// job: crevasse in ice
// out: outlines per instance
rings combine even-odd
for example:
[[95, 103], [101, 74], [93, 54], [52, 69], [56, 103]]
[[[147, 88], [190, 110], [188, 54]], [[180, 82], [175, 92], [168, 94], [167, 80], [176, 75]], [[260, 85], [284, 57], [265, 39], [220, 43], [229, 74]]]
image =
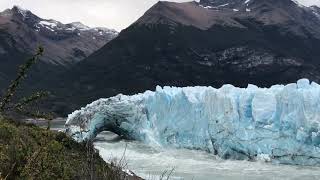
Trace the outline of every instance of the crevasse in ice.
[[285, 85], [276, 85], [269, 88], [259, 88], [251, 84], [246, 88], [238, 88], [231, 85], [225, 85], [219, 89], [208, 87], [187, 87], [183, 88], [171, 87], [157, 87], [155, 92], [148, 91], [144, 93], [131, 96], [120, 95], [105, 99], [100, 99], [69, 115], [66, 125], [68, 133], [72, 135], [76, 140], [81, 141], [92, 138], [102, 130], [112, 131], [127, 138], [138, 140], [155, 146], [197, 149], [214, 153], [223, 158], [242, 159], [262, 159], [268, 161], [291, 164], [312, 165], [320, 165], [320, 85], [305, 79], [301, 79], [296, 83]]

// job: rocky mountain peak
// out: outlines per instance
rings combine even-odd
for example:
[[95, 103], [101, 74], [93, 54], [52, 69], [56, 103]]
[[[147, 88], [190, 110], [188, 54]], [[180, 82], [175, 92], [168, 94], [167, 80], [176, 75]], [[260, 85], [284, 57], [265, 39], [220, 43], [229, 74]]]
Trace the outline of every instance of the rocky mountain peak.
[[29, 10], [27, 10], [15, 5], [11, 10], [13, 12], [17, 14], [19, 14], [23, 16], [24, 17], [25, 17], [31, 13]]
[[1, 12], [0, 13], [0, 19], [2, 19], [3, 21], [4, 18], [9, 19], [13, 19], [16, 21], [21, 21], [30, 26], [34, 26], [33, 25], [41, 20], [38, 16], [34, 14], [30, 11], [22, 8], [18, 6], [14, 6], [10, 9], [6, 9], [5, 11]]
[[[313, 31], [318, 31], [318, 18], [313, 18], [320, 13], [316, 9], [311, 12], [311, 8], [304, 6], [293, 0], [201, 0], [196, 2], [177, 3], [171, 2], [159, 2], [146, 12], [144, 16], [137, 21], [138, 24], [148, 24], [146, 25], [162, 24], [173, 25], [180, 24], [188, 26], [193, 26], [205, 30], [210, 28], [215, 25], [238, 27], [244, 28], [243, 24], [239, 23], [236, 19], [255, 19], [256, 22], [260, 22], [266, 25], [274, 25], [278, 24], [287, 25], [293, 22], [297, 24], [305, 25], [305, 19], [309, 17], [315, 19], [315, 21], [311, 23], [315, 27], [308, 27]], [[301, 34], [305, 34], [301, 30], [294, 27], [289, 28], [293, 32]]]
[[13, 8], [0, 12], [0, 24], [3, 23], [8, 22], [13, 19], [16, 21], [20, 21], [21, 23], [26, 25], [30, 28], [39, 33], [48, 37], [54, 36], [55, 39], [57, 35], [65, 34], [63, 36], [67, 37], [72, 34], [75, 34], [79, 36], [85, 32], [89, 33], [95, 40], [97, 36], [101, 37], [106, 36], [113, 38], [117, 36], [118, 32], [112, 29], [96, 27], [91, 28], [91, 27], [85, 25], [80, 22], [75, 22], [64, 24], [58, 21], [51, 19], [45, 19], [41, 18], [34, 14], [30, 11], [22, 8], [18, 6], [13, 6]]
[[32, 22], [39, 21], [37, 20], [42, 19], [37, 16], [38, 15], [33, 14], [30, 10], [24, 9], [19, 6], [13, 6], [13, 8], [9, 10], [12, 14], [13, 18], [14, 17], [22, 18], [22, 20], [27, 20]]
[[[18, 39], [16, 44], [20, 45], [16, 48], [23, 52], [26, 51], [33, 51], [40, 43], [47, 49], [52, 50], [52, 55], [48, 50], [48, 52], [43, 59], [47, 62], [54, 64], [67, 65], [81, 60], [116, 37], [118, 33], [112, 29], [102, 28], [91, 28], [79, 22], [75, 22], [67, 24], [51, 19], [44, 19], [34, 14], [30, 11], [17, 6], [15, 6], [0, 13], [0, 30], [2, 30]], [[92, 44], [89, 47], [88, 44]]]

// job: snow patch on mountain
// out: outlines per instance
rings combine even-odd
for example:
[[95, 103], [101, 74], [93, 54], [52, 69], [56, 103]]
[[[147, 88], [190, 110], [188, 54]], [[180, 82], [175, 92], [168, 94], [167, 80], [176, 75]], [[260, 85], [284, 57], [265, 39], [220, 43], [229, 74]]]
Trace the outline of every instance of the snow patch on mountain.
[[320, 165], [320, 85], [305, 79], [301, 79], [296, 83], [285, 85], [276, 85], [269, 88], [261, 88], [251, 85], [244, 89], [235, 87], [231, 85], [225, 85], [219, 89], [208, 87], [187, 87], [183, 88], [171, 87], [157, 87], [155, 92], [148, 91], [144, 93], [131, 96], [120, 95], [106, 99], [101, 99], [69, 115], [66, 125], [68, 133], [79, 141], [94, 138], [101, 130], [109, 130], [125, 137], [142, 141], [151, 145], [160, 146], [171, 146], [179, 148], [186, 148], [204, 150], [218, 155], [223, 158], [244, 159], [263, 159], [270, 161], [289, 164], [312, 165]]
[[88, 32], [92, 32], [94, 35], [99, 36], [110, 35], [114, 37], [118, 35], [118, 32], [112, 29], [105, 28], [101, 27], [96, 27], [92, 28], [83, 24], [79, 22], [75, 22], [67, 24], [63, 24], [57, 21], [53, 20], [47, 20], [43, 19], [34, 25], [36, 31], [39, 32], [40, 32], [42, 28], [44, 28], [50, 31], [55, 32], [60, 31], [64, 31], [77, 32], [75, 33], [79, 36], [82, 34], [78, 31], [84, 32], [84, 31]]
[[316, 17], [320, 18], [320, 8], [317, 6], [312, 6], [310, 7], [313, 13]]
[[[44, 21], [41, 21], [37, 24], [39, 25], [46, 28], [51, 31], [53, 32], [55, 31], [54, 29], [58, 26], [57, 23], [59, 22], [55, 21], [48, 21], [42, 20]], [[36, 27], [38, 31], [40, 30], [39, 26], [36, 25]]]
[[292, 0], [294, 3], [300, 7], [305, 7], [303, 4], [296, 0]]

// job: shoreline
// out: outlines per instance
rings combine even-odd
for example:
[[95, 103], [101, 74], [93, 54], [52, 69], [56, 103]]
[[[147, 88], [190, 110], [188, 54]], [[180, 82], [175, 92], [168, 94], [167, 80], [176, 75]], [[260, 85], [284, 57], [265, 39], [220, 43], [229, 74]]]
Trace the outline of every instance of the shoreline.
[[[59, 131], [59, 130], [63, 130], [65, 128], [63, 128], [67, 118], [66, 118], [58, 117], [60, 118], [56, 118], [52, 120], [50, 120], [50, 130]], [[38, 119], [29, 118], [25, 119], [22, 121], [28, 124], [33, 124], [42, 128], [47, 128], [48, 126], [48, 124], [49, 120], [42, 119]]]
[[[64, 118], [61, 117], [57, 118], [56, 118], [50, 121], [50, 131], [65, 132], [65, 130], [64, 125], [67, 119], [68, 118]], [[22, 121], [28, 124], [32, 124], [44, 129], [46, 129], [48, 124], [49, 120], [41, 119], [37, 119], [27, 118], [29, 119], [25, 119]], [[126, 174], [126, 180], [143, 180], [143, 179], [130, 170], [124, 167], [120, 170], [122, 170], [122, 172]], [[111, 162], [111, 163], [106, 161], [102, 158], [104, 162], [110, 165], [111, 165], [115, 162]], [[97, 137], [98, 138], [94, 141], [102, 141], [107, 139], [100, 139]], [[94, 147], [98, 152], [101, 157], [101, 155], [99, 151], [96, 147]], [[115, 137], [115, 139], [118, 139], [120, 137]], [[117, 165], [117, 163], [114, 164]], [[119, 167], [114, 167], [117, 168]]]

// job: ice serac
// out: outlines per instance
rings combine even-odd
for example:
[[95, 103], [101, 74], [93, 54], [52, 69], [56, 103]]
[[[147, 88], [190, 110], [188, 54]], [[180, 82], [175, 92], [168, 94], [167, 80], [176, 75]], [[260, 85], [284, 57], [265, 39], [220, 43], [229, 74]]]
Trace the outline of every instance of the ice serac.
[[219, 89], [208, 87], [187, 87], [183, 88], [169, 87], [157, 87], [155, 92], [148, 91], [144, 93], [131, 96], [120, 95], [106, 99], [101, 99], [90, 104], [86, 107], [69, 115], [67, 123], [67, 132], [79, 141], [93, 138], [98, 133], [103, 130], [110, 130], [125, 137], [141, 141], [157, 146], [198, 149], [214, 153], [223, 158], [242, 159], [262, 159], [268, 161], [290, 164], [311, 165], [320, 165], [320, 85], [305, 79], [301, 79], [296, 83], [285, 85], [276, 85], [269, 88], [259, 88], [251, 84], [246, 88], [238, 88], [231, 85], [225, 85]]

